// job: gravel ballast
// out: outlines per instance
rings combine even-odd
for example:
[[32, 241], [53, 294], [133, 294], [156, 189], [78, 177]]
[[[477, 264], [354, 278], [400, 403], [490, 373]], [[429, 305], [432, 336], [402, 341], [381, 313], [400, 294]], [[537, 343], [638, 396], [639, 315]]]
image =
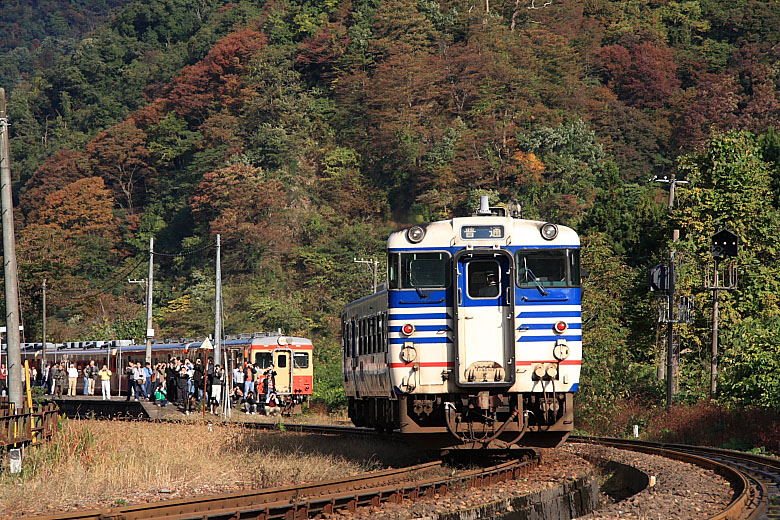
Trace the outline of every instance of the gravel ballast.
[[[460, 518], [501, 518], [501, 514], [494, 513], [486, 516], [477, 513], [479, 505], [491, 504], [569, 484], [595, 474], [602, 482], [614, 475], [607, 465], [609, 461], [631, 467], [655, 479], [655, 483], [617, 503], [612, 494], [600, 493], [598, 510], [583, 517], [589, 520], [606, 519], [694, 519], [710, 517], [722, 511], [730, 502], [732, 495], [731, 484], [714, 472], [685, 463], [657, 456], [597, 446], [580, 444], [568, 444], [558, 449], [540, 450], [541, 462], [537, 469], [521, 479], [497, 484], [488, 488], [455, 490], [446, 495], [408, 501], [402, 504], [384, 504], [379, 507], [359, 508], [354, 514], [342, 513], [333, 514], [330, 518], [345, 519], [398, 520], [402, 519], [441, 520], [454, 518], [456, 512], [461, 512]], [[506, 516], [510, 516], [512, 511], [507, 509]], [[524, 518], [518, 514], [513, 518]]]

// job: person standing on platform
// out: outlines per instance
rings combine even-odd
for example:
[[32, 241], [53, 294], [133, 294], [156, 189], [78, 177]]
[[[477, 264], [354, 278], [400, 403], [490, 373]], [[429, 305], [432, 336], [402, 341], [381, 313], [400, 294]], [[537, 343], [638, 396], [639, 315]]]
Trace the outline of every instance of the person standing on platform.
[[78, 377], [78, 369], [75, 364], [70, 363], [67, 370], [68, 382], [68, 389], [67, 396], [76, 396], [76, 388]]
[[8, 380], [8, 371], [5, 364], [0, 364], [0, 395], [4, 396], [8, 395], [8, 388], [7, 384]]
[[89, 395], [89, 382], [91, 374], [89, 367], [89, 365], [85, 365], [82, 370], [82, 384], [83, 386], [82, 391], [84, 396]]
[[195, 390], [194, 394], [196, 398], [199, 402], [203, 397], [203, 384], [204, 372], [202, 362], [200, 358], [197, 358], [193, 370], [193, 385]]
[[89, 386], [89, 395], [95, 395], [95, 389], [99, 380], [100, 382], [99, 370], [97, 366], [93, 360], [92, 360], [89, 367], [91, 376]]
[[56, 393], [57, 397], [62, 398], [63, 393], [65, 392], [65, 388], [67, 384], [68, 376], [67, 372], [62, 364], [58, 364], [57, 369], [55, 375], [55, 381]]
[[151, 401], [154, 400], [152, 388], [154, 372], [153, 371], [150, 362], [146, 362], [143, 368], [144, 382], [144, 394], [145, 398]]
[[189, 411], [187, 407], [189, 398], [188, 394], [189, 378], [185, 365], [181, 364], [176, 384], [178, 403], [181, 407], [183, 412], [187, 415], [189, 415]]
[[103, 400], [110, 400], [110, 381], [112, 373], [104, 363], [102, 369], [97, 373], [101, 380], [102, 396]]
[[134, 363], [129, 362], [125, 370], [125, 372], [128, 378], [128, 392], [127, 396], [126, 401], [130, 401], [133, 397], [137, 400], [138, 391], [135, 376], [136, 372]]
[[49, 393], [48, 389], [49, 385], [49, 374], [51, 367], [49, 363], [42, 367], [41, 374], [41, 388], [43, 388], [45, 393]]
[[251, 363], [247, 363], [244, 369], [244, 385], [243, 392], [245, 396], [248, 396], [250, 392], [254, 395], [256, 395], [254, 391], [254, 370]]

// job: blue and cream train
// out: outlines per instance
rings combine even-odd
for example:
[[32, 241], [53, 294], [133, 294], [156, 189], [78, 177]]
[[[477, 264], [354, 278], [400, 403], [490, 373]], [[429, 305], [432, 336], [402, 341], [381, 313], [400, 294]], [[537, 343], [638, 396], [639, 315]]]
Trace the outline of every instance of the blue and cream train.
[[573, 395], [578, 388], [582, 356], [579, 237], [571, 228], [507, 216], [505, 208], [489, 208], [485, 198], [475, 216], [434, 222], [392, 233], [387, 242], [387, 284], [374, 294], [348, 304], [342, 312], [343, 381], [351, 420], [357, 425], [401, 432], [420, 438], [430, 446], [449, 449], [506, 448], [517, 446], [557, 446], [567, 438], [573, 427]]

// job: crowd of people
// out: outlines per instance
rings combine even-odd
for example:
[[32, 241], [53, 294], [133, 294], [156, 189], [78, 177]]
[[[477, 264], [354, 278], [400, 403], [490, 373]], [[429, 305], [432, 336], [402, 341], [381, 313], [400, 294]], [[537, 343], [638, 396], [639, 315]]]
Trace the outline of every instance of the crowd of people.
[[[167, 362], [160, 362], [153, 366], [149, 363], [128, 362], [123, 373], [127, 378], [127, 401], [144, 399], [162, 407], [172, 403], [187, 415], [201, 402], [212, 413], [219, 414], [222, 402], [224, 385], [230, 380], [232, 388], [228, 388], [225, 393], [234, 405], [240, 404], [246, 415], [264, 412], [268, 415], [278, 415], [281, 411], [280, 400], [276, 393], [275, 369], [273, 364], [265, 368], [247, 362], [233, 369], [229, 379], [223, 366], [214, 365], [212, 357], [203, 363], [201, 359], [192, 360], [173, 357]], [[80, 377], [83, 395], [92, 396], [100, 387], [103, 400], [111, 400], [111, 371], [104, 363], [100, 369], [93, 360], [84, 366], [66, 362], [49, 363], [39, 371], [34, 366], [29, 369], [30, 384], [42, 387], [46, 394], [59, 397], [76, 395]], [[0, 364], [0, 395], [7, 395], [8, 370], [4, 364]], [[23, 369], [22, 379], [26, 376]]]
[[[262, 410], [271, 415], [280, 414], [280, 403], [275, 391], [275, 379], [276, 373], [272, 363], [267, 369], [248, 363], [233, 370], [229, 379], [224, 367], [217, 364], [210, 358], [204, 364], [200, 358], [195, 360], [172, 358], [166, 363], [158, 363], [153, 367], [147, 362], [144, 367], [139, 363], [128, 363], [125, 372], [128, 378], [128, 392], [127, 399], [146, 399], [159, 406], [165, 406], [172, 402], [188, 416], [198, 403], [203, 403], [211, 413], [218, 414], [222, 403], [223, 395], [227, 395], [232, 405], [240, 403], [247, 414], [257, 413], [259, 402], [263, 405]], [[232, 381], [232, 388], [223, 389], [228, 382]], [[261, 392], [264, 398], [260, 401], [257, 397]]]

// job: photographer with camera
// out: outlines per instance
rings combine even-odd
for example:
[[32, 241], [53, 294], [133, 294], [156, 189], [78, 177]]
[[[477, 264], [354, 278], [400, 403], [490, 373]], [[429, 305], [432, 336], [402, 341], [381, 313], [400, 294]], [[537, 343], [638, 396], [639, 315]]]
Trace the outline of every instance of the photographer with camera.
[[277, 373], [274, 369], [274, 364], [270, 362], [269, 367], [262, 373], [265, 377], [264, 384], [264, 391], [266, 398], [266, 404], [270, 401], [271, 394], [275, 392], [275, 377]]

